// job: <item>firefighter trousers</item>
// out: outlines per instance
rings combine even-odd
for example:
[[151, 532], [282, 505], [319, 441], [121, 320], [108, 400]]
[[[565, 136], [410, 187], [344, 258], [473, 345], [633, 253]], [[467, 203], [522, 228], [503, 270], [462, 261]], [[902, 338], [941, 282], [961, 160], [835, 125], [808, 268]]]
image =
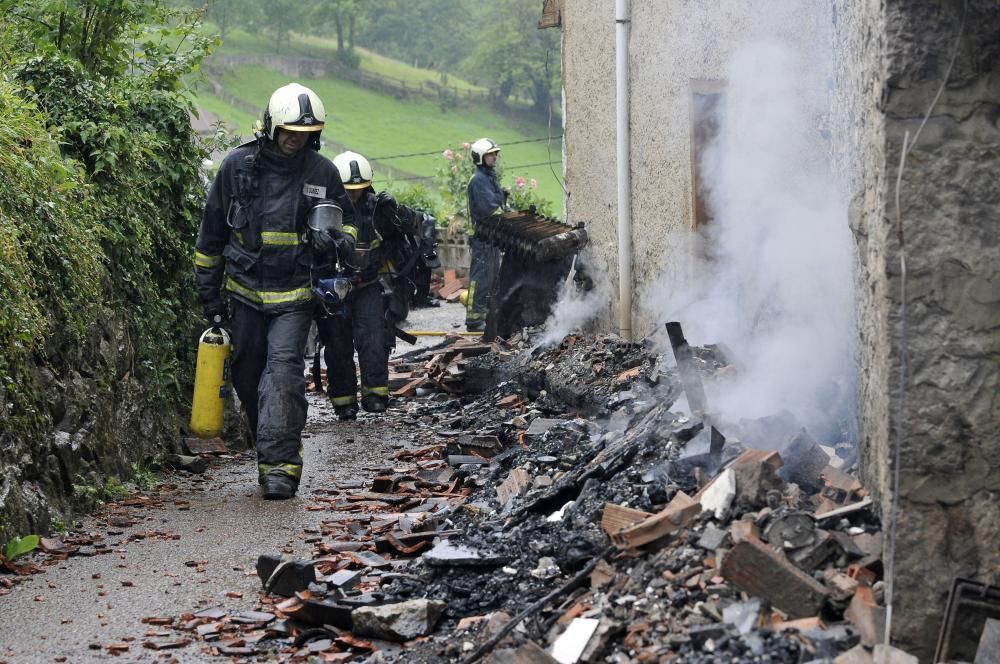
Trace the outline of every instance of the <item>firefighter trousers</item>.
[[491, 300], [494, 295], [498, 284], [501, 259], [501, 253], [499, 248], [474, 236], [471, 241], [471, 255], [469, 279], [469, 289], [467, 299], [466, 324], [476, 325], [485, 322]]
[[328, 379], [328, 394], [334, 406], [353, 405], [357, 403], [357, 379], [353, 353], [356, 348], [360, 367], [362, 397], [371, 394], [388, 397], [388, 349], [385, 342], [385, 305], [381, 286], [376, 282], [352, 291], [347, 297], [343, 307], [329, 315], [317, 320], [318, 331], [323, 343]]
[[260, 311], [239, 301], [234, 301], [232, 324], [232, 376], [234, 388], [242, 403], [255, 441], [259, 475], [274, 473], [287, 475], [298, 481], [301, 477], [303, 463], [301, 437], [307, 414], [303, 351], [312, 318], [312, 308], [278, 313]]

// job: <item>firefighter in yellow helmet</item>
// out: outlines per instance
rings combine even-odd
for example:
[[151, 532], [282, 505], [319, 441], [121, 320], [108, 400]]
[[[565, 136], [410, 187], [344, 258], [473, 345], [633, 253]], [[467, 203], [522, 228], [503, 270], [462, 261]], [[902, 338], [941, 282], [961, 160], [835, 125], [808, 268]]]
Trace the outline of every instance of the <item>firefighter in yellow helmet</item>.
[[373, 171], [368, 159], [355, 152], [347, 151], [333, 158], [352, 204], [354, 221], [343, 230], [351, 239], [351, 245], [342, 247], [331, 264], [320, 270], [317, 290], [324, 300], [317, 316], [317, 328], [323, 345], [328, 377], [328, 394], [340, 420], [356, 419], [358, 411], [357, 384], [353, 354], [357, 351], [361, 382], [361, 408], [368, 412], [383, 413], [388, 406], [388, 356], [395, 343], [396, 323], [406, 318], [410, 297], [414, 291], [411, 274], [418, 261], [428, 261], [428, 253], [433, 254], [433, 239], [429, 244], [423, 236], [426, 216], [396, 202], [388, 192], [375, 193], [372, 185]]
[[307, 412], [303, 354], [314, 306], [310, 271], [312, 263], [344, 241], [339, 227], [352, 213], [339, 173], [331, 161], [319, 154], [321, 132], [325, 125], [325, 108], [319, 97], [308, 88], [293, 82], [277, 89], [271, 96], [255, 139], [233, 150], [223, 162], [210, 188], [196, 244], [195, 264], [198, 292], [206, 317], [215, 324], [225, 323], [232, 328], [232, 382], [245, 410], [248, 426], [257, 451], [259, 481], [265, 499], [286, 499], [295, 496], [303, 466], [301, 439]]

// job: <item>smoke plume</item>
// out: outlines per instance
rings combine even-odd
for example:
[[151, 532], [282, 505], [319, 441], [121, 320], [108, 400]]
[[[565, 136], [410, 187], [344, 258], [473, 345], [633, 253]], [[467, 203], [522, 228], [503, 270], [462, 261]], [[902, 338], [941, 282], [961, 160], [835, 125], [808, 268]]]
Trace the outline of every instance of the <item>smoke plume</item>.
[[813, 42], [806, 56], [802, 45], [761, 31], [738, 45], [727, 66], [724, 96], [718, 112], [719, 132], [700, 159], [701, 176], [706, 182], [711, 221], [688, 242], [674, 243], [674, 254], [664, 257], [671, 269], [646, 303], [661, 321], [680, 320], [690, 344], [723, 342], [738, 370], [734, 380], [707, 387], [710, 411], [727, 419], [764, 416], [788, 408], [818, 437], [835, 438], [834, 419], [851, 419], [854, 407], [854, 252], [847, 220], [847, 198], [829, 162], [829, 81], [829, 59], [821, 39]]
[[575, 282], [572, 271], [561, 285], [557, 301], [543, 327], [543, 331], [537, 346], [544, 347], [561, 342], [566, 335], [573, 331], [577, 331], [595, 320], [607, 311], [610, 294], [610, 287], [606, 275], [602, 272], [594, 274], [593, 287], [588, 290], [583, 289]]

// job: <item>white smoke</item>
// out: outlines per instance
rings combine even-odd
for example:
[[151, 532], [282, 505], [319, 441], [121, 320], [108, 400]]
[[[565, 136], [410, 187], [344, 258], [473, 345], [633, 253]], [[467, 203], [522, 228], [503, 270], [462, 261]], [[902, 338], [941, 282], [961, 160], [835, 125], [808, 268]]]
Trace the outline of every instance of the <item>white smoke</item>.
[[[854, 411], [854, 251], [847, 219], [847, 198], [830, 165], [825, 137], [829, 135], [828, 58], [822, 40], [812, 43], [808, 55], [789, 40], [758, 34], [737, 47], [728, 63], [719, 135], [702, 157], [701, 172], [706, 181], [712, 218], [701, 237], [703, 252], [691, 252], [691, 242], [679, 242], [674, 254], [666, 257], [671, 273], [653, 292], [666, 293], [645, 304], [659, 313], [660, 322], [679, 320], [691, 345], [720, 342], [729, 349], [739, 370], [734, 380], [707, 387], [710, 411], [729, 419], [764, 416], [788, 408], [818, 436], [830, 435], [831, 417]], [[832, 401], [845, 412], [831, 413]]]
[[570, 332], [577, 331], [600, 317], [606, 312], [611, 296], [610, 287], [606, 275], [602, 273], [594, 275], [593, 286], [590, 290], [583, 290], [576, 284], [572, 272], [561, 285], [557, 301], [543, 326], [543, 330], [537, 346], [544, 347], [559, 343]]

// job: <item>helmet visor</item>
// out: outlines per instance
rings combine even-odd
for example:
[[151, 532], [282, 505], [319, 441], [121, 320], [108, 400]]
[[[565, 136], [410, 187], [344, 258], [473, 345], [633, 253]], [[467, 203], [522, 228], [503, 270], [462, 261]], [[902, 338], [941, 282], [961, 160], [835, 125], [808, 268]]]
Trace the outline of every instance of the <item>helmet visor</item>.
[[319, 124], [305, 125], [281, 124], [276, 126], [276, 128], [290, 131], [303, 132], [317, 132], [322, 131], [324, 127], [324, 123], [317, 123]]

